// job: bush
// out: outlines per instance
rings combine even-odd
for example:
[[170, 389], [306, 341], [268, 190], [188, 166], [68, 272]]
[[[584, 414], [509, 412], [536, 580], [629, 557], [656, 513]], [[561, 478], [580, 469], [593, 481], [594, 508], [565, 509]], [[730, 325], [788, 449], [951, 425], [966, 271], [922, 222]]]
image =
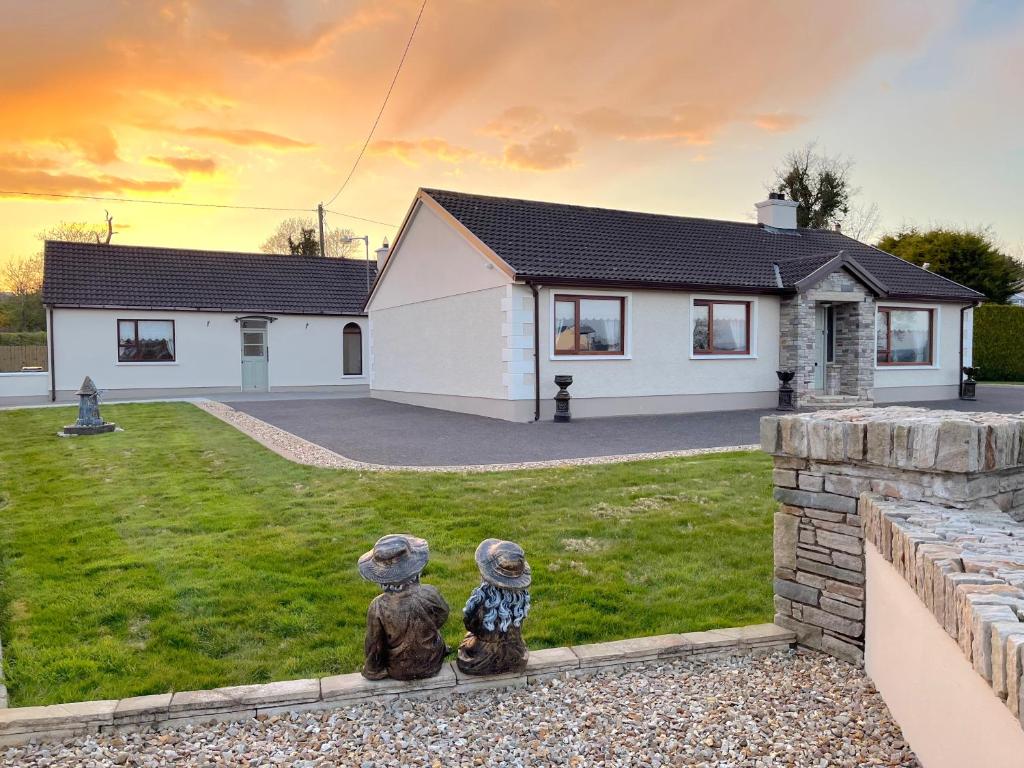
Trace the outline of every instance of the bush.
[[47, 342], [45, 331], [28, 331], [24, 332], [0, 332], [0, 346], [45, 346]]
[[1024, 381], [1024, 307], [1005, 305], [985, 304], [974, 309], [973, 354], [974, 365], [980, 368], [979, 379], [987, 381]]

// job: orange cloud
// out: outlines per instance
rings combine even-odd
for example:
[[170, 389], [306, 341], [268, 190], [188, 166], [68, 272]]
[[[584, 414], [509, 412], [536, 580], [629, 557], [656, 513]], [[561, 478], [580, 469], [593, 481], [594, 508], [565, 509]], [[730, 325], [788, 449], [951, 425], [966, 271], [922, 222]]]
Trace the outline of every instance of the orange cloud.
[[0, 168], [5, 168], [26, 169], [24, 168], [51, 170], [59, 167], [59, 163], [54, 159], [36, 157], [22, 151], [10, 151], [6, 152], [0, 152]]
[[67, 194], [72, 193], [80, 194], [142, 192], [166, 192], [180, 188], [182, 184], [180, 180], [140, 180], [107, 175], [91, 177], [74, 174], [0, 169], [0, 188], [26, 192]]
[[560, 169], [572, 164], [574, 154], [579, 150], [579, 143], [576, 135], [571, 131], [556, 127], [535, 136], [526, 143], [514, 143], [505, 147], [504, 154], [505, 163], [511, 167], [528, 170], [547, 171]]
[[465, 147], [454, 145], [441, 138], [426, 138], [412, 141], [408, 140], [379, 140], [372, 143], [369, 148], [370, 154], [380, 156], [392, 156], [409, 165], [416, 165], [416, 155], [423, 154], [434, 157], [444, 162], [453, 163], [461, 163], [478, 155], [474, 150]]
[[709, 143], [715, 133], [728, 119], [718, 106], [694, 106], [678, 107], [672, 114], [643, 114], [626, 112], [612, 107], [599, 107], [577, 114], [574, 119], [576, 125], [582, 129], [598, 135], [621, 140], [674, 140], [697, 145]]
[[509, 138], [539, 127], [545, 119], [544, 114], [539, 108], [525, 105], [510, 107], [504, 110], [500, 114], [485, 125], [483, 129], [484, 133], [498, 136], [502, 138]]
[[167, 132], [212, 139], [240, 146], [256, 146], [279, 150], [310, 149], [316, 145], [278, 134], [256, 129], [223, 129], [205, 126], [187, 128], [162, 128]]
[[174, 169], [184, 173], [211, 174], [217, 169], [217, 163], [214, 158], [206, 157], [186, 157], [168, 156], [160, 157], [150, 156], [150, 160], [154, 162]]
[[807, 121], [806, 118], [800, 115], [788, 113], [765, 113], [754, 116], [752, 121], [755, 126], [765, 131], [772, 133], [782, 133], [790, 131]]

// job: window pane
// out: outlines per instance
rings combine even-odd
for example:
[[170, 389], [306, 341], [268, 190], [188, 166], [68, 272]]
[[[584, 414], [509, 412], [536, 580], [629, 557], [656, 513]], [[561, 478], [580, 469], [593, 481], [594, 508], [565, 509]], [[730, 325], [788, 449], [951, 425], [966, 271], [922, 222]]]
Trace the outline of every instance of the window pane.
[[256, 332], [243, 332], [243, 343], [249, 345], [261, 345], [263, 342], [263, 334]]
[[693, 305], [693, 352], [706, 352], [710, 350], [709, 343], [709, 327], [708, 323], [709, 309], [708, 305]]
[[574, 351], [575, 345], [575, 302], [555, 301], [555, 351]]
[[930, 363], [930, 313], [926, 311], [893, 310], [889, 312], [891, 327], [891, 362], [900, 363]]
[[360, 328], [354, 324], [348, 324], [343, 331], [343, 375], [362, 375], [362, 341]]
[[580, 343], [580, 352], [622, 352], [622, 321], [621, 312], [622, 304], [619, 300], [579, 299], [580, 323], [579, 329]]
[[889, 312], [879, 312], [877, 317], [876, 334], [876, 353], [877, 363], [884, 363], [889, 362], [888, 349], [888, 336], [889, 316]]
[[747, 348], [747, 323], [746, 319], [748, 306], [744, 304], [731, 304], [715, 303], [713, 309], [713, 343], [715, 352], [745, 352]]
[[262, 344], [257, 345], [243, 345], [243, 357], [264, 357], [264, 348]]
[[125, 362], [134, 360], [136, 355], [135, 332], [135, 323], [132, 321], [118, 321], [118, 358], [119, 362]]
[[173, 323], [169, 321], [139, 320], [138, 324], [138, 355], [137, 359], [145, 361], [169, 361], [174, 359]]

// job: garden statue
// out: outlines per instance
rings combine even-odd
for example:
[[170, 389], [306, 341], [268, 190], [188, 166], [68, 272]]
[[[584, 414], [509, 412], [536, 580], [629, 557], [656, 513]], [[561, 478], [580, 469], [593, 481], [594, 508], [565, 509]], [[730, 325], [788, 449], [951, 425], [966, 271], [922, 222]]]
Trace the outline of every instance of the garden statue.
[[467, 634], [458, 648], [457, 665], [461, 672], [472, 675], [486, 675], [525, 671], [528, 659], [528, 650], [522, 638], [521, 627], [529, 612], [531, 571], [522, 548], [514, 542], [488, 539], [480, 544], [474, 555], [483, 581], [472, 593], [463, 611]]
[[365, 661], [361, 675], [370, 680], [384, 679], [411, 680], [432, 677], [439, 672], [448, 649], [439, 631], [449, 616], [449, 607], [435, 586], [420, 584], [420, 575], [428, 560], [428, 545], [425, 540], [403, 534], [390, 534], [378, 539], [372, 550], [359, 558], [358, 567], [362, 577], [381, 586], [382, 592], [369, 605], [365, 643]]
[[88, 435], [112, 432], [117, 428], [114, 423], [104, 422], [99, 413], [99, 392], [90, 377], [86, 376], [77, 394], [80, 399], [78, 417], [75, 424], [65, 426], [62, 435]]

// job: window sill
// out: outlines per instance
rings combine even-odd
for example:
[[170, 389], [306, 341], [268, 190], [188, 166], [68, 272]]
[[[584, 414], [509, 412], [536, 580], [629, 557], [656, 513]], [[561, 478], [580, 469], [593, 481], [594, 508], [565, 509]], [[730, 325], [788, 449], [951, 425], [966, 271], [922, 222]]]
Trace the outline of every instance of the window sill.
[[874, 369], [884, 371], [899, 371], [904, 370], [909, 371], [932, 370], [939, 370], [941, 366], [933, 364], [885, 365], [878, 365], [876, 364]]
[[691, 353], [688, 359], [695, 360], [730, 360], [753, 359], [758, 359], [758, 354], [717, 354], [699, 355]]
[[138, 361], [134, 362], [116, 362], [115, 366], [119, 367], [156, 366], [166, 367], [179, 365], [178, 361]]
[[615, 361], [632, 360], [632, 355], [549, 355], [549, 360], [558, 362], [585, 361], [593, 361], [597, 360], [606, 361]]
[[365, 374], [342, 374], [341, 379], [361, 379], [366, 378]]

